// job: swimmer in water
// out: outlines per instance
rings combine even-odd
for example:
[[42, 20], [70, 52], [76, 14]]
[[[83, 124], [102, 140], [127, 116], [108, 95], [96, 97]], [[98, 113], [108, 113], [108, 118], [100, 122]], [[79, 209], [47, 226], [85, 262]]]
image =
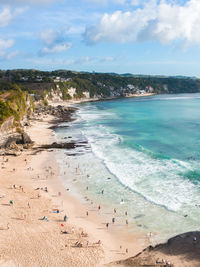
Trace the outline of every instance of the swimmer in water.
[[124, 204], [124, 200], [122, 198], [120, 204]]

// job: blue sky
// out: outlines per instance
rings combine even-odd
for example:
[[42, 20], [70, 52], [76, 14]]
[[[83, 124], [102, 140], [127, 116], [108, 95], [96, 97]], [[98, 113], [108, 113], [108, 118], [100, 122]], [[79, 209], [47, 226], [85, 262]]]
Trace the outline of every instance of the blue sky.
[[34, 68], [42, 70], [67, 69], [71, 70], [84, 71], [110, 72], [161, 75], [183, 75], [200, 77], [200, 0], [75, 0], [0, 0], [0, 57], [1, 69], [26, 68]]

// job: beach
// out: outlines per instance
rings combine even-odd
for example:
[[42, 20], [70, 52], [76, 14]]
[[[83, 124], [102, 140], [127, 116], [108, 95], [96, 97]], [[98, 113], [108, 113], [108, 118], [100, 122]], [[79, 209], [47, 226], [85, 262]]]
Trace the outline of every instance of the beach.
[[[26, 149], [18, 156], [0, 156], [0, 213], [0, 266], [130, 266], [134, 266], [168, 261], [176, 266], [198, 266], [199, 260], [198, 251], [199, 245], [195, 245], [193, 238], [197, 238], [199, 243], [199, 232], [183, 233], [193, 231], [198, 231], [199, 206], [194, 204], [196, 200], [198, 187], [191, 186], [188, 180], [180, 180], [185, 174], [187, 156], [181, 155], [179, 160], [170, 159], [137, 147], [127, 147], [122, 144], [127, 140], [121, 138], [107, 126], [116, 126], [116, 131], [122, 125], [121, 116], [124, 122], [123, 111], [127, 115], [127, 110], [122, 111], [124, 100], [127, 107], [138, 109], [138, 103], [143, 111], [146, 105], [162, 105], [169, 100], [170, 109], [174, 107], [172, 100], [182, 105], [191, 99], [185, 96], [180, 98], [162, 97], [130, 99], [91, 103], [71, 107], [66, 114], [56, 117], [42, 112], [31, 119], [30, 124], [25, 130], [34, 142], [34, 146]], [[134, 122], [134, 129], [140, 131], [140, 118], [137, 125], [131, 116], [132, 121], [128, 118], [128, 125]], [[196, 162], [193, 158], [187, 162], [195, 170]], [[65, 149], [61, 144], [71, 144], [74, 149]], [[120, 116], [118, 116], [113, 108], [120, 108]], [[187, 202], [182, 203], [181, 194], [184, 194]], [[168, 238], [179, 235], [168, 243]], [[176, 185], [174, 177], [181, 182]], [[131, 136], [136, 140], [137, 135], [133, 135], [131, 130]], [[167, 153], [175, 153], [170, 149]], [[64, 110], [61, 106], [57, 110]], [[152, 130], [148, 126], [146, 131]], [[151, 186], [157, 190], [152, 191]], [[112, 124], [115, 119], [117, 124]], [[144, 117], [142, 112], [140, 116]]]
[[[59, 166], [56, 161], [55, 154], [53, 150], [41, 151], [36, 153], [32, 148], [17, 157], [10, 157], [6, 156], [0, 158], [1, 173], [0, 180], [1, 185], [0, 194], [0, 212], [4, 215], [0, 217], [0, 224], [1, 240], [0, 244], [1, 266], [100, 266], [115, 260], [120, 260], [135, 255], [148, 244], [137, 244], [137, 236], [134, 238], [128, 234], [120, 233], [111, 226], [106, 230], [106, 225], [107, 221], [102, 213], [98, 213], [98, 208], [89, 212], [89, 216], [85, 215], [89, 208], [82, 204], [69, 193], [58, 178], [59, 174]], [[53, 130], [49, 129], [52, 116], [46, 116], [39, 120], [31, 121], [31, 125], [26, 130], [36, 145], [50, 143], [54, 141], [54, 135]], [[66, 214], [67, 222], [63, 221]]]

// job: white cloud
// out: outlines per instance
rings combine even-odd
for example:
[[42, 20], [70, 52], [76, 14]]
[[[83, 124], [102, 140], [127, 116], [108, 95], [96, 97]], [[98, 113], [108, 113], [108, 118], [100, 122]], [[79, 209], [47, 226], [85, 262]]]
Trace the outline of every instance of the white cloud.
[[9, 9], [11, 8], [5, 7], [0, 11], [0, 28], [5, 27], [11, 23], [14, 18], [18, 15], [22, 14], [24, 12], [25, 8], [17, 8], [13, 10]]
[[70, 49], [72, 45], [71, 43], [68, 43], [64, 44], [58, 44], [51, 47], [45, 47], [39, 52], [43, 55], [53, 53], [57, 53], [65, 51], [69, 49], [69, 47]]
[[13, 46], [14, 44], [14, 40], [12, 39], [5, 40], [0, 38], [0, 51], [3, 51]]
[[19, 51], [17, 50], [9, 53], [7, 53], [5, 54], [4, 57], [6, 60], [10, 60], [16, 57], [19, 53]]
[[84, 35], [87, 42], [91, 43], [104, 42], [130, 42], [150, 40], [156, 40], [164, 44], [169, 44], [174, 41], [182, 41], [186, 45], [200, 45], [200, 0], [189, 0], [183, 5], [178, 4], [174, 1], [168, 1], [162, 0], [160, 1], [152, 0], [147, 2], [146, 2], [142, 8], [138, 8], [133, 11], [127, 12], [117, 11], [112, 14], [104, 14], [99, 23], [98, 24], [87, 28]]
[[62, 52], [68, 50], [72, 46], [71, 42], [67, 42], [66, 39], [66, 32], [64, 31], [58, 31], [51, 29], [49, 29], [40, 33], [40, 39], [45, 45], [45, 47], [44, 48], [40, 50], [39, 54], [42, 55], [53, 53], [57, 53]]
[[104, 14], [98, 25], [87, 28], [85, 33], [85, 37], [88, 42], [94, 43], [103, 41], [118, 42], [136, 41], [138, 33], [144, 28], [148, 25], [148, 22], [156, 17], [155, 3], [151, 2], [152, 3], [147, 4], [144, 9], [138, 9], [133, 12], [128, 11], [123, 13], [122, 11], [117, 11], [112, 14]]
[[13, 14], [12, 16], [11, 12], [9, 8], [4, 8], [0, 13], [0, 27], [4, 27], [8, 25], [11, 21], [13, 18]]
[[49, 29], [40, 33], [40, 38], [43, 43], [44, 41], [44, 44], [49, 45], [50, 45], [55, 42], [58, 37], [59, 33], [56, 31], [52, 29]]
[[19, 52], [17, 51], [8, 52], [7, 49], [11, 48], [14, 44], [14, 40], [12, 39], [5, 40], [0, 38], [0, 58], [4, 60], [9, 60], [13, 58], [18, 55]]

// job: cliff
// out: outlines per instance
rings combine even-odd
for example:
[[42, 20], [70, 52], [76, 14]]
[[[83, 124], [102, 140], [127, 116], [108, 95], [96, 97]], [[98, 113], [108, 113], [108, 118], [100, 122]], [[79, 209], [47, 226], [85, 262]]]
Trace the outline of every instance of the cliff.
[[9, 88], [4, 87], [6, 88], [4, 90], [0, 92], [0, 146], [1, 146], [5, 143], [7, 139], [17, 133], [21, 134], [23, 131], [23, 127], [27, 122], [29, 117], [32, 113], [34, 109], [34, 105], [30, 95], [26, 92], [24, 92], [16, 85], [8, 83]]

